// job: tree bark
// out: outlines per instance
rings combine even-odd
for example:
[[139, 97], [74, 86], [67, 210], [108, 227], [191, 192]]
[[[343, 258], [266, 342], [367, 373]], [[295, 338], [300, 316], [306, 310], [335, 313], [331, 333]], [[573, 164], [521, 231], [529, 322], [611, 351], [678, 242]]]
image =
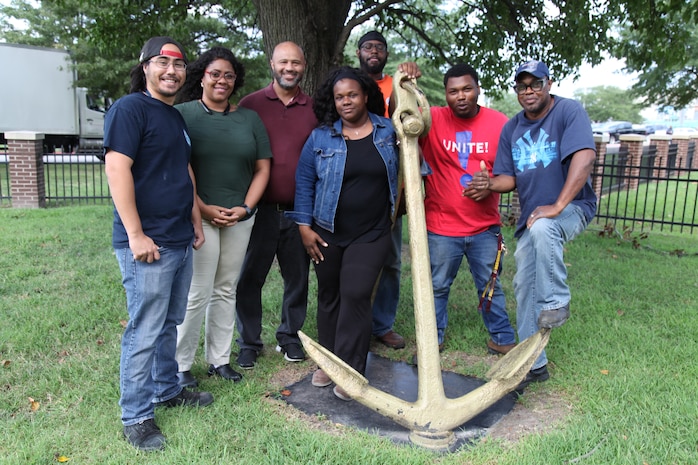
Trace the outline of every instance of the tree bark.
[[262, 32], [265, 51], [269, 58], [275, 45], [284, 41], [293, 41], [302, 47], [305, 53], [307, 62], [305, 77], [301, 85], [305, 92], [311, 95], [331, 68], [342, 63], [342, 52], [347, 38], [343, 31], [352, 2], [351, 0], [253, 0], [259, 16], [259, 25]]

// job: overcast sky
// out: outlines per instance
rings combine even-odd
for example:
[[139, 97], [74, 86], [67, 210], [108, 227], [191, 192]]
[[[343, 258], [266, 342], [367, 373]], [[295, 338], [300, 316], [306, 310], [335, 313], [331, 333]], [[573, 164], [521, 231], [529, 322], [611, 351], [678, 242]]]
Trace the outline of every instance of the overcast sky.
[[587, 64], [583, 65], [580, 69], [580, 78], [574, 82], [569, 78], [559, 82], [555, 81], [552, 93], [566, 97], [572, 98], [574, 91], [598, 86], [612, 86], [627, 89], [635, 82], [635, 78], [622, 72], [623, 64], [621, 61], [614, 59], [607, 59], [599, 65], [593, 68]]

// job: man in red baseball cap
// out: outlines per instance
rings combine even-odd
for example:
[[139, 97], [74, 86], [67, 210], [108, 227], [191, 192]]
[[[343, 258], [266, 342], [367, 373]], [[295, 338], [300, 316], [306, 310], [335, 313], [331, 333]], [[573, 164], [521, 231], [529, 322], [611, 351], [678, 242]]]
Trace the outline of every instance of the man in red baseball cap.
[[182, 323], [186, 312], [187, 296], [192, 276], [192, 248], [199, 249], [204, 240], [200, 214], [196, 202], [190, 161], [191, 145], [185, 123], [180, 113], [172, 107], [175, 97], [185, 80], [187, 61], [182, 45], [168, 37], [154, 37], [147, 41], [142, 50], [138, 64], [131, 70], [131, 93], [118, 100], [106, 114], [104, 132], [105, 168], [114, 205], [113, 237], [112, 242], [122, 275], [122, 282], [126, 292], [129, 321], [122, 337], [120, 383], [123, 432], [129, 443], [140, 450], [163, 450], [166, 439], [154, 422], [155, 406], [204, 406], [213, 402], [212, 394], [205, 392], [194, 392], [180, 386], [177, 377], [178, 367], [175, 358], [177, 325]]

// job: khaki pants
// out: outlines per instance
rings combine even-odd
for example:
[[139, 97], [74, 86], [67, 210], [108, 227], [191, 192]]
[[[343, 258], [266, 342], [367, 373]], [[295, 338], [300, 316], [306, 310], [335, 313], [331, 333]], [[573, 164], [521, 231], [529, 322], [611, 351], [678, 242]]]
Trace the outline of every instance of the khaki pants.
[[224, 365], [230, 363], [230, 353], [236, 318], [236, 289], [255, 217], [226, 228], [217, 228], [207, 222], [203, 223], [205, 239], [204, 245], [198, 250], [194, 251], [193, 264], [193, 276], [189, 292], [186, 315], [182, 324], [177, 327], [177, 342], [176, 357], [179, 371], [189, 371], [193, 363], [200, 336], [201, 326], [205, 316], [205, 358], [207, 363], [215, 365]]

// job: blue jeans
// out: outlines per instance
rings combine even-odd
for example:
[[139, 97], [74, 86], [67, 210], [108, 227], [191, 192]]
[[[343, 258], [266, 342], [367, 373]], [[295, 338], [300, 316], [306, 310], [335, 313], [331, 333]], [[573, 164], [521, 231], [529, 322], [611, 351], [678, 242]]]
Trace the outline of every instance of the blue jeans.
[[[498, 236], [500, 228], [496, 225], [481, 233], [472, 236], [462, 237], [454, 237], [444, 236], [428, 232], [428, 242], [432, 275], [438, 337], [439, 344], [443, 343], [448, 320], [447, 306], [451, 286], [456, 277], [464, 255], [466, 257], [477, 292], [478, 303], [483, 291], [490, 280], [499, 245]], [[505, 299], [498, 276], [496, 281], [490, 309], [483, 308], [481, 313], [485, 325], [493, 342], [500, 345], [511, 344], [515, 342], [515, 336], [505, 308]]]
[[383, 268], [374, 299], [372, 311], [373, 315], [372, 334], [378, 337], [382, 336], [392, 330], [397, 313], [400, 293], [401, 260], [402, 240], [402, 216], [398, 216], [391, 233], [391, 238], [392, 242], [389, 255]]
[[121, 346], [120, 379], [122, 422], [126, 427], [154, 417], [154, 403], [168, 400], [179, 394], [182, 388], [178, 384], [177, 374], [178, 368], [175, 358], [177, 332], [176, 328], [184, 319], [187, 303], [187, 297], [192, 277], [192, 247], [178, 249], [160, 248], [160, 260], [149, 263], [135, 261], [129, 248], [115, 249], [122, 276], [122, 282], [126, 292], [129, 320], [122, 337]]
[[[517, 270], [514, 280], [514, 287], [517, 304], [517, 323], [519, 340], [523, 341], [540, 330], [537, 323], [541, 311], [556, 309], [569, 304], [571, 297], [569, 288], [566, 282], [567, 272], [563, 257], [563, 245], [579, 234], [586, 228], [587, 222], [580, 207], [570, 203], [556, 218], [543, 218], [536, 221], [530, 229], [526, 229], [518, 240], [515, 255]], [[539, 368], [547, 364], [547, 357], [544, 351], [533, 365], [533, 369]]]

